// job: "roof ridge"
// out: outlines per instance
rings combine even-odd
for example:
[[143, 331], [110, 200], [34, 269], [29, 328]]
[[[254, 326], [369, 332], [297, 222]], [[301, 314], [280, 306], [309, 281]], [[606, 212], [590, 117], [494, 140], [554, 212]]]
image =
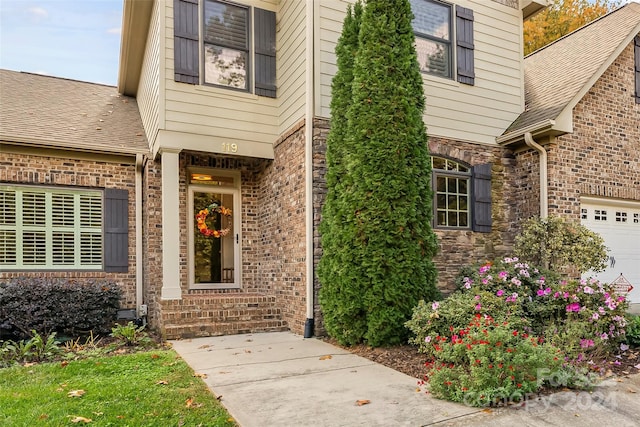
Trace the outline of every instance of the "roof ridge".
[[86, 81], [65, 77], [54, 76], [46, 74], [24, 71], [19, 71], [1, 68], [0, 67], [0, 71], [6, 71], [14, 73], [29, 75], [39, 77], [48, 78], [67, 81], [94, 85], [101, 86], [109, 88], [116, 88], [116, 86], [103, 83], [94, 82]]
[[635, 7], [634, 4], [639, 5], [640, 7], [640, 3], [633, 2], [629, 2], [583, 25], [551, 42], [544, 46], [525, 56], [524, 59], [525, 59], [534, 55], [537, 53], [542, 51], [549, 47], [574, 34], [589, 27], [599, 21], [603, 19], [608, 17], [613, 14], [628, 7]]

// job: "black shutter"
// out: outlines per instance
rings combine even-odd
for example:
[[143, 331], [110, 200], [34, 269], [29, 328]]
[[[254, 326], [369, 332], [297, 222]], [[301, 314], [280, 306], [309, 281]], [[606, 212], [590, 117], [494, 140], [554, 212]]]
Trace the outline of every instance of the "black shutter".
[[474, 45], [473, 24], [474, 18], [472, 9], [456, 6], [456, 29], [457, 51], [457, 80], [465, 84], [474, 85], [475, 78], [474, 67]]
[[480, 232], [490, 232], [492, 224], [491, 199], [491, 164], [476, 165], [472, 169], [473, 193], [473, 230]]
[[175, 81], [184, 83], [199, 84], [199, 41], [198, 0], [174, 0], [174, 61]]
[[636, 103], [640, 104], [640, 36], [636, 36], [634, 39], [634, 47], [635, 69], [635, 99]]
[[276, 16], [275, 12], [255, 8], [254, 17], [255, 23], [254, 27], [255, 51], [255, 93], [260, 96], [276, 98]]
[[128, 270], [128, 191], [120, 189], [105, 189], [104, 224], [104, 232], [105, 236], [104, 245], [104, 272], [127, 272]]

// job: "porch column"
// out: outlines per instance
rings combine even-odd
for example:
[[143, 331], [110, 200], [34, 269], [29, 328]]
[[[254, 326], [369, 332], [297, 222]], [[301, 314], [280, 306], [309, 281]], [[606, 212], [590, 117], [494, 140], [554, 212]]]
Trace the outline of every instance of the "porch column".
[[162, 176], [162, 249], [163, 281], [161, 295], [161, 299], [166, 300], [181, 299], [182, 295], [180, 283], [180, 267], [179, 263], [180, 253], [180, 243], [179, 175], [179, 151], [169, 151], [163, 150], [161, 154]]

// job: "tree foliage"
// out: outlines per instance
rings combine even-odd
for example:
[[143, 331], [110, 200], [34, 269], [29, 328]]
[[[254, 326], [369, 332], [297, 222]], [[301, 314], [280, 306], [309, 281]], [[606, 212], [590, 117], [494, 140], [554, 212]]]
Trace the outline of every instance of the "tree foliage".
[[[436, 273], [432, 260], [437, 248], [436, 238], [431, 228], [430, 166], [426, 131], [422, 118], [425, 104], [421, 77], [415, 51], [411, 9], [408, 0], [367, 0], [358, 26], [358, 13], [348, 14], [337, 51], [339, 70], [333, 85], [332, 126], [328, 143], [328, 192], [321, 229], [324, 254], [318, 272], [322, 285], [320, 299], [323, 309], [327, 331], [345, 345], [364, 341], [373, 346], [400, 343], [406, 338], [405, 322], [420, 299], [431, 300], [437, 296]], [[358, 32], [357, 44], [353, 44], [353, 32]]]
[[516, 238], [515, 252], [520, 258], [533, 264], [541, 266], [548, 270], [559, 271], [564, 268], [574, 268], [581, 273], [589, 271], [602, 271], [606, 267], [607, 255], [607, 249], [601, 236], [582, 225], [562, 218], [553, 216], [546, 219], [535, 217], [529, 219], [524, 223], [522, 231]]
[[615, 9], [620, 4], [620, 0], [552, 0], [550, 6], [530, 19], [524, 22], [524, 54], [527, 55], [567, 34]]

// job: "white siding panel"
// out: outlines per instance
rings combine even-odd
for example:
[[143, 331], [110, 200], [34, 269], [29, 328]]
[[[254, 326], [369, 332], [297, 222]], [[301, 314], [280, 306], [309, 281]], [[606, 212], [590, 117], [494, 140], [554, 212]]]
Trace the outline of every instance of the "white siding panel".
[[160, 48], [159, 44], [160, 40], [159, 4], [154, 2], [151, 18], [139, 84], [138, 89], [137, 101], [146, 135], [150, 145], [153, 145], [159, 128], [160, 80], [159, 72], [160, 70]]
[[305, 113], [305, 76], [306, 68], [305, 55], [306, 33], [306, 2], [298, 0], [282, 0], [277, 15], [277, 64], [278, 98], [280, 102], [279, 115], [279, 134], [284, 133], [303, 118]]
[[[168, 135], [173, 135], [177, 132], [183, 132], [200, 137], [185, 137], [181, 149], [202, 149], [202, 137], [209, 138], [212, 142], [211, 152], [220, 152], [212, 141], [223, 141], [228, 139], [243, 145], [245, 152], [265, 152], [261, 145], [265, 143], [271, 144], [277, 140], [279, 133], [278, 100], [223, 88], [174, 82], [173, 16], [173, 0], [160, 0], [160, 4], [164, 5], [166, 17], [164, 23], [166, 31], [164, 57], [166, 110], [165, 115], [165, 129]], [[266, 1], [248, 0], [241, 3], [269, 10], [275, 10], [275, 0]], [[164, 138], [173, 144], [176, 138]], [[257, 144], [255, 150], [251, 148], [252, 144]], [[278, 90], [280, 97], [280, 86]]]
[[[489, 144], [495, 144], [495, 137], [501, 134], [521, 112], [524, 104], [522, 87], [521, 12], [493, 1], [483, 0], [459, 0], [455, 4], [474, 10], [475, 86], [460, 84], [455, 81], [427, 75], [423, 75], [427, 105], [424, 118], [431, 135]], [[321, 3], [318, 54], [317, 78], [320, 86], [317, 114], [330, 118], [331, 80], [336, 71], [335, 46], [339, 37], [347, 5], [356, 1], [333, 0]]]

